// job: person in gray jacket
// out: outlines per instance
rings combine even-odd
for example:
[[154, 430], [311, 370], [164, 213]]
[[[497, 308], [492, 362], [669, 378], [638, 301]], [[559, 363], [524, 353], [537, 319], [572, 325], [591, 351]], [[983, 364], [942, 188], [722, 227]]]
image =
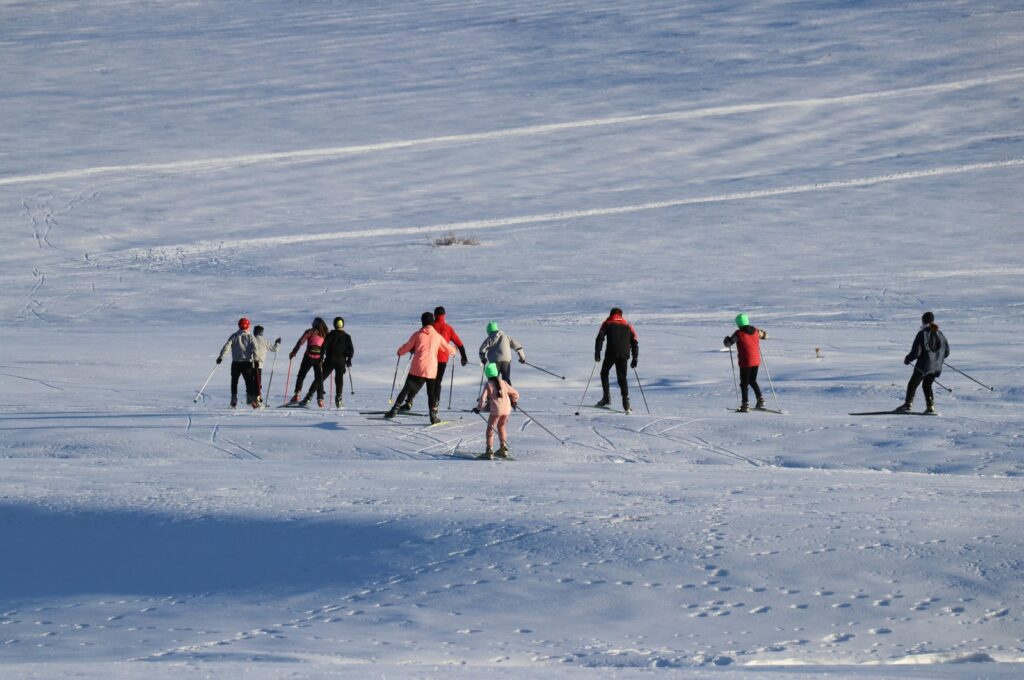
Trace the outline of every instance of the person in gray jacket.
[[273, 344], [263, 336], [264, 330], [264, 326], [258, 325], [253, 328], [254, 346], [254, 366], [256, 386], [256, 397], [259, 405], [263, 405], [262, 395], [263, 387], [262, 374], [268, 350], [275, 353], [279, 350], [282, 340], [279, 336]]
[[915, 338], [911, 350], [904, 359], [904, 365], [916, 361], [913, 374], [908, 383], [904, 404], [897, 408], [897, 412], [910, 412], [913, 402], [918, 386], [922, 386], [926, 401], [925, 414], [936, 414], [932, 384], [941, 374], [944, 360], [950, 353], [948, 342], [934, 320], [934, 313], [926, 312], [922, 317], [922, 326]]
[[479, 349], [479, 357], [482, 364], [495, 363], [498, 367], [500, 376], [507, 382], [511, 384], [510, 375], [510, 367], [512, 359], [512, 350], [518, 354], [520, 363], [526, 363], [525, 353], [521, 344], [510, 336], [503, 333], [496, 322], [492, 321], [488, 324], [487, 329], [488, 336]]
[[237, 406], [237, 391], [239, 377], [242, 377], [245, 383], [248, 404], [254, 408], [258, 407], [258, 392], [256, 384], [254, 359], [256, 348], [253, 335], [249, 332], [250, 320], [244, 317], [238, 320], [238, 330], [229, 337], [216, 360], [217, 365], [221, 363], [230, 349], [232, 358], [231, 371], [231, 400], [230, 404], [233, 409]]

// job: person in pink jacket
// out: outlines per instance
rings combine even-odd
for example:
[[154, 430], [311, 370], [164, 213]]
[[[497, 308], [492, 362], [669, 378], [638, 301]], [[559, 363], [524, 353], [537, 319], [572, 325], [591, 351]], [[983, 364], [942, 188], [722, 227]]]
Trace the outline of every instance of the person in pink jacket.
[[[477, 458], [487, 460], [496, 458], [508, 458], [507, 432], [506, 427], [509, 415], [516, 406], [520, 396], [517, 390], [500, 377], [498, 367], [494, 362], [486, 364], [485, 375], [488, 379], [480, 395], [477, 406], [472, 411], [479, 414], [483, 410], [489, 411], [489, 417], [486, 434], [486, 451]], [[493, 442], [495, 430], [499, 434], [500, 447], [496, 453], [493, 449]]]
[[[412, 400], [424, 384], [436, 379], [438, 359], [442, 357], [446, 359], [451, 353], [448, 343], [433, 327], [434, 315], [425, 311], [421, 316], [422, 328], [411, 335], [408, 341], [398, 348], [397, 355], [401, 356], [409, 352], [413, 354], [410, 369], [404, 385], [393, 407], [385, 414], [384, 418], [394, 418], [398, 410], [398, 406]], [[439, 404], [432, 390], [428, 389], [428, 398], [431, 424], [440, 423], [438, 415]]]

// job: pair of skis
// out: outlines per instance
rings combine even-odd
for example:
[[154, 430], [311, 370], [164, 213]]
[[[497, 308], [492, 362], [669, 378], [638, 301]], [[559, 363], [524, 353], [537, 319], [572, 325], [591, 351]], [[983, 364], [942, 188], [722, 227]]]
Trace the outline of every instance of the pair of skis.
[[[366, 416], [371, 420], [377, 420], [392, 421], [395, 419], [383, 417], [390, 411], [360, 411], [359, 413]], [[408, 411], [398, 411], [396, 416], [405, 416], [428, 417], [428, 414], [420, 413], [416, 413]], [[430, 423], [422, 427], [425, 429], [451, 424], [452, 421], [442, 420], [436, 423]]]

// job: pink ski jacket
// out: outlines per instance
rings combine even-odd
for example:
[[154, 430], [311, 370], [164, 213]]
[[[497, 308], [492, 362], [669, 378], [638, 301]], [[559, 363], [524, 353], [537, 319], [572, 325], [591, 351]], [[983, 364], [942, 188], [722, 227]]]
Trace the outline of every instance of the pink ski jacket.
[[[481, 410], [488, 410], [492, 416], [507, 416], [511, 414], [513, 401], [518, 402], [520, 396], [517, 390], [499, 377], [487, 381], [480, 395], [477, 406]], [[500, 383], [501, 396], [498, 396], [498, 387], [496, 383]]]
[[451, 353], [448, 343], [432, 326], [424, 326], [410, 336], [408, 341], [398, 348], [397, 356], [410, 352], [414, 353], [409, 373], [414, 376], [430, 379], [436, 379], [438, 359], [442, 357], [447, 358]]

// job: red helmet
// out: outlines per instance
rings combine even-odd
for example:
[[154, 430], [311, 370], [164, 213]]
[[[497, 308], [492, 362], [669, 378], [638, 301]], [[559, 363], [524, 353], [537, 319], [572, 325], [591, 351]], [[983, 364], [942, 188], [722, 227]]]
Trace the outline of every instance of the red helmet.
[[239, 329], [244, 331], [249, 329], [251, 324], [249, 319], [245, 317], [239, 318], [238, 325]]

